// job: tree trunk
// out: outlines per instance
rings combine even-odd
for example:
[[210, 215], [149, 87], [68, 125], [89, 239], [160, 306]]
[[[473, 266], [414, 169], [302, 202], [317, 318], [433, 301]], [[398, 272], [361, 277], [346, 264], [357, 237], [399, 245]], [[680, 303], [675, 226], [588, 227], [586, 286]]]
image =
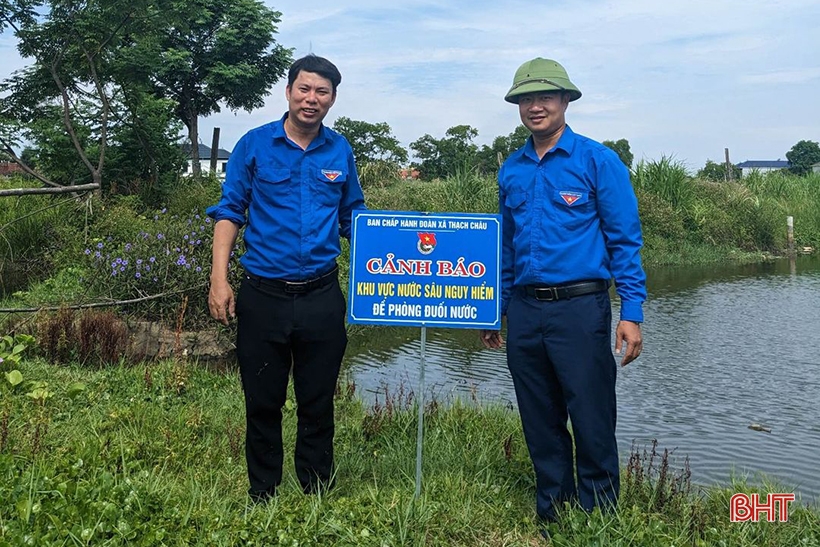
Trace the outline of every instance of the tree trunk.
[[45, 188], [29, 188], [7, 189], [0, 190], [0, 197], [9, 196], [17, 196], [41, 194], [59, 194], [72, 192], [73, 193], [78, 193], [90, 190], [94, 190], [95, 192], [99, 192], [99, 183], [91, 184]]
[[192, 175], [196, 178], [201, 177], [201, 168], [198, 150], [198, 117], [195, 112], [191, 112], [189, 108], [188, 115], [188, 130], [191, 147]]

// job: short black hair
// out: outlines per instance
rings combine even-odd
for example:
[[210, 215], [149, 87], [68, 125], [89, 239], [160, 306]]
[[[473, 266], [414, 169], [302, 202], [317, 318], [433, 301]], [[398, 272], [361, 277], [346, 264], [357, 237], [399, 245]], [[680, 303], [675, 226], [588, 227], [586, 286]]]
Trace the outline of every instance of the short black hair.
[[313, 54], [309, 54], [297, 60], [291, 65], [288, 75], [288, 87], [290, 87], [296, 79], [301, 71], [314, 73], [330, 81], [332, 85], [332, 90], [335, 94], [337, 86], [341, 83], [341, 74], [335, 65], [325, 58], [317, 56]]

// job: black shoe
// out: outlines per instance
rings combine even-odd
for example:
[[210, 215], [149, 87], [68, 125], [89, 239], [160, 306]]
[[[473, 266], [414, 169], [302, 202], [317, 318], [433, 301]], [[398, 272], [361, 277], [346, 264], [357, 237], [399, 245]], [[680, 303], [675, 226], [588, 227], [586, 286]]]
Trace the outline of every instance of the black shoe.
[[550, 528], [556, 525], [557, 521], [557, 517], [554, 516], [550, 517], [539, 517], [537, 524], [540, 535], [546, 540], [549, 541], [551, 540], [550, 533]]
[[322, 480], [313, 481], [309, 483], [302, 485], [303, 491], [306, 495], [324, 494], [332, 490], [335, 486], [335, 478], [328, 481]]
[[276, 496], [276, 487], [268, 490], [256, 491], [249, 489], [248, 493], [250, 500], [253, 504], [263, 504], [268, 502], [272, 498]]

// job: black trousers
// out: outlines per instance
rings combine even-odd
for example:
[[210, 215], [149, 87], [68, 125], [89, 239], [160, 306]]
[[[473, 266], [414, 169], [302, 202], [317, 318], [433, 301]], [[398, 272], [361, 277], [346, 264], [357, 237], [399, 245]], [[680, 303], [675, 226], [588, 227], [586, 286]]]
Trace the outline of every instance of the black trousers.
[[298, 479], [306, 492], [311, 492], [320, 484], [329, 484], [333, 473], [334, 394], [347, 339], [344, 321], [346, 304], [337, 279], [334, 275], [328, 284], [300, 294], [288, 293], [283, 289], [261, 283], [245, 276], [237, 298], [236, 311], [238, 319], [237, 353], [246, 407], [246, 456], [251, 496], [273, 494], [282, 479], [283, 458], [282, 427], [282, 408], [285, 404], [289, 374], [292, 369], [297, 408], [297, 435], [294, 460]]

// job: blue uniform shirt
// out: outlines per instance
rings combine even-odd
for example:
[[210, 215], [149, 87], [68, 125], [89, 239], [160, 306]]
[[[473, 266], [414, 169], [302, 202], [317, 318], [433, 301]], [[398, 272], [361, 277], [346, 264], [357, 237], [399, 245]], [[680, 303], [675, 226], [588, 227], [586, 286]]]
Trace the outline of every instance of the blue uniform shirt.
[[531, 138], [505, 162], [499, 172], [499, 208], [503, 219], [502, 280], [502, 313], [506, 313], [513, 286], [534, 285], [555, 285], [587, 280], [615, 278], [617, 292], [621, 299], [621, 320], [643, 322], [642, 303], [646, 300], [645, 276], [640, 259], [642, 239], [637, 203], [627, 170], [615, 152], [595, 141], [574, 133], [567, 125], [558, 143], [539, 160]]
[[296, 281], [312, 279], [330, 270], [340, 252], [340, 236], [350, 239], [352, 210], [364, 207], [364, 200], [357, 174], [352, 150], [345, 138], [322, 124], [318, 134], [305, 150], [287, 138], [284, 128], [285, 115], [282, 119], [251, 130], [239, 140], [229, 159], [220, 202], [205, 212], [216, 221], [226, 219], [240, 226], [247, 225], [244, 235], [246, 252], [241, 259], [242, 266], [250, 273], [265, 277]]

